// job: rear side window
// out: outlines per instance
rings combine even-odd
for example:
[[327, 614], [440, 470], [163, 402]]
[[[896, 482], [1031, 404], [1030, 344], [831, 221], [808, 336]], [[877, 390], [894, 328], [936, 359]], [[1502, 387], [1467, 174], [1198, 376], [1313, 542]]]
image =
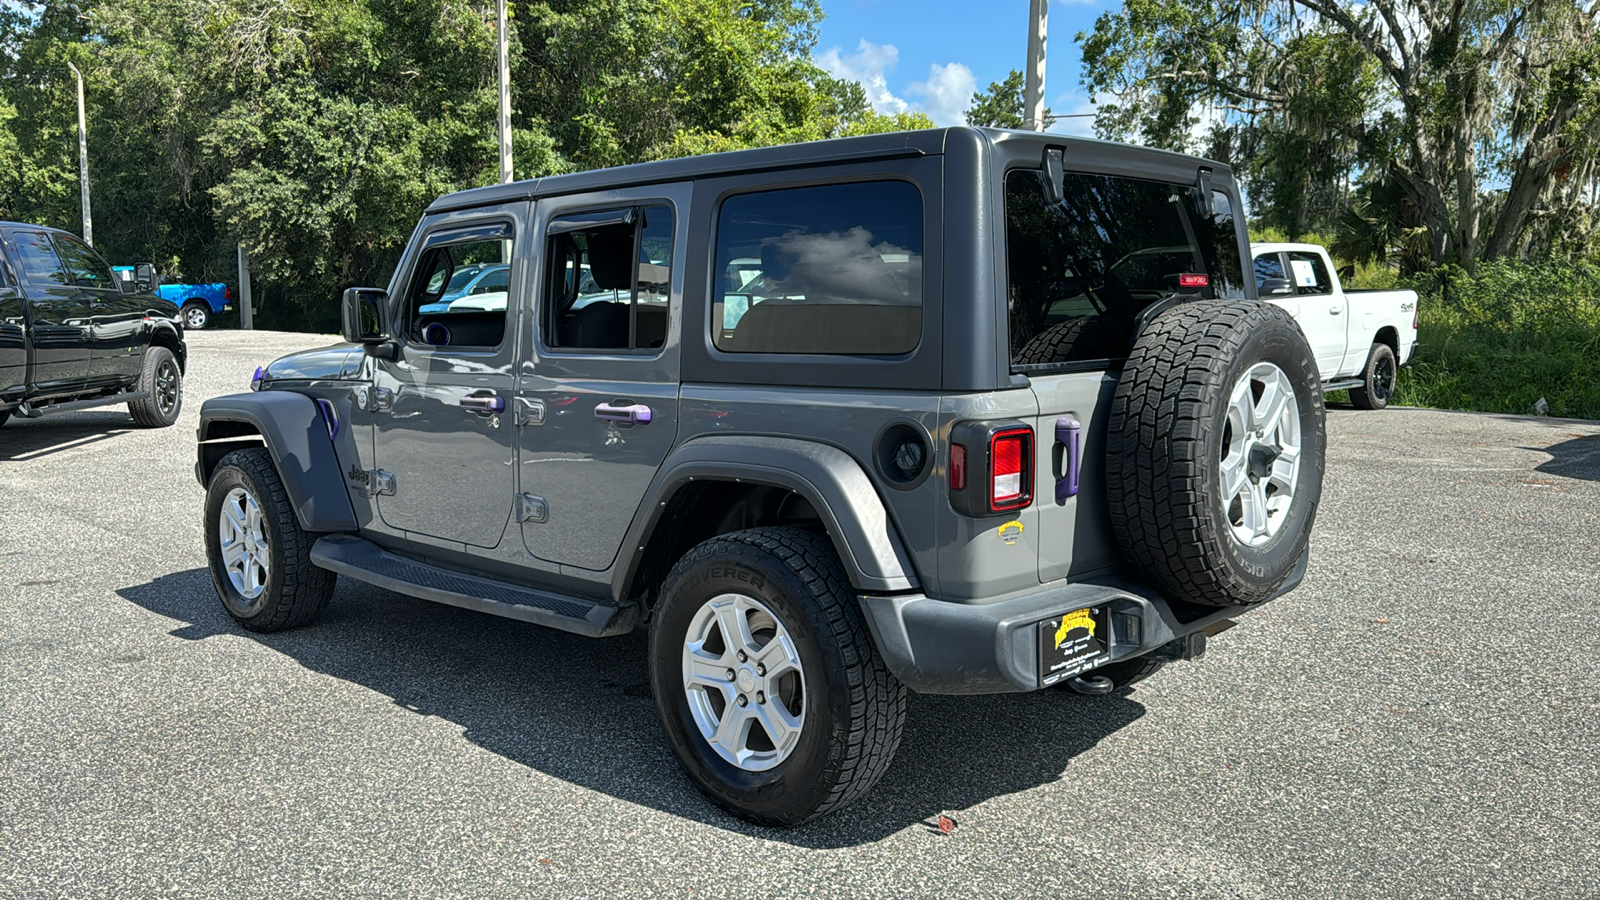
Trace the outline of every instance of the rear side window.
[[921, 339], [923, 295], [923, 209], [920, 191], [907, 181], [877, 181], [798, 188], [735, 195], [723, 202], [718, 219], [712, 321], [713, 344], [728, 352], [875, 355], [901, 355], [916, 349]]
[[11, 235], [12, 244], [16, 251], [24, 280], [35, 285], [71, 285], [71, 280], [46, 235], [32, 232], [16, 232]]
[[546, 263], [545, 344], [551, 348], [580, 351], [654, 351], [664, 346], [668, 326], [674, 225], [672, 208], [663, 204], [576, 214], [553, 220], [547, 228], [549, 236]]
[[1066, 173], [1062, 204], [1048, 202], [1040, 172], [1019, 169], [1008, 174], [1006, 182], [1008, 297], [1012, 366], [1023, 371], [1077, 363], [1108, 362], [1126, 357], [1138, 313], [1183, 288], [1183, 276], [1203, 275], [1208, 285], [1200, 291], [1207, 297], [1243, 297], [1243, 277], [1232, 210], [1224, 193], [1213, 194], [1213, 216], [1201, 215], [1192, 186], [1092, 174]]
[[1293, 285], [1299, 295], [1326, 295], [1332, 293], [1332, 282], [1326, 266], [1318, 254], [1302, 252], [1288, 252], [1288, 256]]

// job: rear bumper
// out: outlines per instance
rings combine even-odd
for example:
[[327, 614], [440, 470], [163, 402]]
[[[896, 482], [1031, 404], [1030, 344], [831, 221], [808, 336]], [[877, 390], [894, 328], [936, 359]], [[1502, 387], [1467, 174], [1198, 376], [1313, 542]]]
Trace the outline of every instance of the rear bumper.
[[[1064, 584], [1020, 597], [987, 604], [965, 604], [938, 600], [919, 594], [862, 597], [862, 606], [881, 655], [894, 675], [912, 691], [936, 694], [976, 694], [1032, 691], [1041, 688], [1037, 624], [1072, 611], [1092, 607], [1107, 608], [1110, 631], [1107, 652], [1097, 665], [1142, 655], [1264, 605], [1210, 608], [1172, 602], [1143, 584], [1107, 578], [1093, 583]], [[1273, 599], [1289, 592], [1301, 582], [1309, 561], [1306, 553]]]

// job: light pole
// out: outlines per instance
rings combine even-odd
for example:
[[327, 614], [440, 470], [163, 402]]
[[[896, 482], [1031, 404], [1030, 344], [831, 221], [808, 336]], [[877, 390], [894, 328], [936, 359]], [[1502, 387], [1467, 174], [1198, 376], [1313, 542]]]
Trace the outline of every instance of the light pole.
[[498, 108], [499, 131], [500, 173], [502, 183], [510, 183], [513, 179], [510, 110], [510, 86], [508, 48], [508, 21], [506, 0], [497, 0], [498, 28], [498, 75], [499, 85]]
[[69, 62], [67, 64], [77, 79], [77, 103], [80, 173], [83, 237], [86, 244], [92, 245], [92, 224], [86, 134], [86, 121], [83, 78], [76, 66]]
[[1025, 130], [1042, 131], [1046, 129], [1044, 98], [1044, 83], [1046, 63], [1046, 43], [1047, 17], [1049, 0], [1031, 0], [1029, 37], [1028, 44], [1028, 62], [1025, 81], [1024, 125]]

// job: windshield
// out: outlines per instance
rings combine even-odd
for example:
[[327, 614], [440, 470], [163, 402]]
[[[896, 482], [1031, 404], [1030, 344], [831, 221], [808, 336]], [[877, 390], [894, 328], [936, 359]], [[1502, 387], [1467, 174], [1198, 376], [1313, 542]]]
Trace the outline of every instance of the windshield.
[[1040, 172], [1020, 169], [1006, 176], [1006, 196], [1009, 311], [1012, 363], [1019, 370], [1090, 361], [1108, 363], [1127, 356], [1138, 314], [1146, 308], [1180, 290], [1180, 276], [1204, 276], [1208, 286], [1198, 289], [1206, 297], [1244, 297], [1242, 270], [1230, 203], [1220, 190], [1214, 197], [1214, 216], [1201, 216], [1190, 185], [1081, 173], [1066, 173], [1061, 204], [1048, 202]]

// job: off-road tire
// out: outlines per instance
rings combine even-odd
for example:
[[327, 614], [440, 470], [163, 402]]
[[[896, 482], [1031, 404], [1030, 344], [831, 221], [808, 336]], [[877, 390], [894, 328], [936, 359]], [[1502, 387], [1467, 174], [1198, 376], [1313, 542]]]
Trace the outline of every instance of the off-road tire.
[[209, 305], [201, 301], [189, 301], [182, 305], [180, 316], [186, 330], [204, 330], [209, 324], [211, 313]]
[[1366, 410], [1377, 410], [1385, 408], [1392, 398], [1397, 376], [1397, 363], [1393, 349], [1385, 343], [1375, 342], [1371, 347], [1366, 365], [1362, 372], [1363, 386], [1349, 389], [1349, 394], [1352, 404], [1358, 408]]
[[[1136, 341], [1114, 395], [1107, 435], [1106, 483], [1111, 522], [1116, 541], [1130, 567], [1171, 597], [1206, 606], [1244, 605], [1270, 599], [1289, 578], [1306, 549], [1319, 500], [1324, 470], [1325, 416], [1318, 367], [1302, 332], [1288, 312], [1267, 303], [1217, 300], [1184, 303], [1156, 317]], [[1234, 537], [1223, 501], [1220, 469], [1230, 392], [1244, 374], [1259, 362], [1273, 362], [1292, 382], [1301, 428], [1301, 466], [1291, 505], [1273, 538], [1259, 546], [1249, 546]]]
[[[312, 564], [309, 553], [317, 535], [303, 531], [269, 452], [264, 446], [233, 451], [222, 458], [214, 471], [207, 489], [204, 526], [208, 560], [213, 583], [226, 612], [245, 629], [256, 632], [273, 632], [309, 624], [326, 608], [336, 584], [336, 574]], [[267, 539], [269, 563], [268, 576], [259, 609], [247, 615], [238, 611], [252, 603], [236, 591], [225, 570], [219, 533], [222, 505], [230, 490], [243, 486], [260, 507]]]
[[[128, 403], [128, 410], [137, 426], [146, 428], [167, 427], [176, 422], [182, 409], [182, 373], [175, 357], [169, 349], [159, 346], [150, 346], [145, 351], [137, 390], [147, 392], [149, 396]], [[175, 378], [176, 396], [169, 401], [163, 398], [161, 391], [163, 378]]]
[[[649, 644], [652, 689], [670, 747], [694, 782], [711, 801], [735, 816], [767, 826], [792, 826], [852, 803], [864, 795], [887, 770], [902, 736], [906, 713], [906, 692], [880, 658], [837, 553], [826, 538], [798, 528], [768, 527], [731, 533], [702, 542], [682, 557], [665, 579], [653, 617]], [[774, 612], [794, 642], [805, 672], [805, 717], [800, 739], [788, 757], [766, 771], [748, 771], [730, 763], [712, 749], [696, 725], [689, 709], [682, 673], [683, 647], [692, 618], [705, 602], [724, 593], [738, 593], [753, 598]]]
[[1130, 335], [1114, 318], [1101, 316], [1073, 318], [1044, 329], [1014, 354], [1014, 364], [1053, 364], [1079, 360], [1100, 359], [1119, 356], [1125, 351]]

